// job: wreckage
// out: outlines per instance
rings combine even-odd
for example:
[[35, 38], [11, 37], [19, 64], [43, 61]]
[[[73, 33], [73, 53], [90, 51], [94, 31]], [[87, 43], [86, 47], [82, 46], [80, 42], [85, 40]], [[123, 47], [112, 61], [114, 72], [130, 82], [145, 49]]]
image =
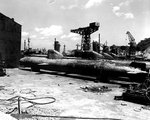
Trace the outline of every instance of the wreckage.
[[32, 71], [40, 72], [40, 69], [53, 71], [64, 72], [67, 74], [71, 74], [71, 73], [75, 74], [79, 74], [83, 75], [92, 76], [96, 77], [98, 81], [105, 82], [109, 82], [110, 79], [115, 78], [121, 78], [125, 77], [129, 79], [129, 81], [134, 81], [141, 82], [146, 78], [147, 74], [146, 70], [144, 70], [139, 67], [132, 65], [133, 64], [128, 65], [125, 63], [118, 63], [117, 61], [105, 60], [93, 60], [75, 59], [51, 59], [40, 57], [25, 57], [21, 59], [20, 60], [20, 65], [23, 66], [27, 67], [31, 67]]
[[121, 100], [137, 103], [139, 104], [150, 105], [150, 77], [148, 76], [143, 83], [132, 85], [131, 85], [125, 90], [126, 91], [122, 93], [122, 96], [115, 96], [115, 98], [113, 99], [117, 100]]

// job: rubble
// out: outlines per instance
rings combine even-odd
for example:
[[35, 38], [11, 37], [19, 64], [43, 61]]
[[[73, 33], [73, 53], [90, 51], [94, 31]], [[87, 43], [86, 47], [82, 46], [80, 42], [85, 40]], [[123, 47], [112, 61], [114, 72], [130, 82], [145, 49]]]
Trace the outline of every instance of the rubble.
[[87, 92], [91, 92], [96, 93], [96, 92], [101, 93], [108, 92], [112, 90], [113, 89], [108, 88], [110, 87], [104, 86], [88, 86], [84, 87], [80, 87], [83, 91]]

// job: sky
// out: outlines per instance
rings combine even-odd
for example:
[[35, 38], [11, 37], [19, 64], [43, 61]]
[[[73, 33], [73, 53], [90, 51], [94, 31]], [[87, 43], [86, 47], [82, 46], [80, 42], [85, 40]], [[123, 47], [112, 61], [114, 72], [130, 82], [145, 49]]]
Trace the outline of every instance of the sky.
[[106, 40], [108, 45], [128, 45], [128, 41], [126, 33], [128, 30], [132, 34], [135, 39], [136, 43], [137, 43], [146, 38], [150, 38], [150, 0], [0, 0], [0, 12], [9, 17], [14, 18], [16, 22], [22, 25], [22, 41], [21, 45], [23, 50], [24, 40], [27, 40], [28, 37], [30, 37], [30, 46], [33, 48], [40, 48], [53, 49], [54, 41], [55, 38], [60, 42], [62, 51], [65, 44], [67, 50], [71, 50], [76, 48], [76, 43], [81, 44], [81, 36], [77, 34], [69, 32], [72, 29], [76, 29], [80, 27], [85, 27], [89, 26], [89, 23], [95, 22], [99, 22], [100, 24], [99, 30], [92, 34], [91, 35], [91, 41], [98, 41], [98, 33], [101, 37], [101, 43], [106, 43]]

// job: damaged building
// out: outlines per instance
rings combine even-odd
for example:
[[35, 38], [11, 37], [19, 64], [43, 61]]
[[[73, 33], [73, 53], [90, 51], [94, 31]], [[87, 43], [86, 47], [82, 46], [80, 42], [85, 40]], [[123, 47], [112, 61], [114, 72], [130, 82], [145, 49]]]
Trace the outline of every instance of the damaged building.
[[20, 55], [21, 45], [21, 25], [16, 22], [15, 22], [13, 18], [12, 19], [6, 16], [1, 13], [0, 14], [0, 59], [5, 61], [6, 66], [9, 67], [17, 67], [19, 64]]

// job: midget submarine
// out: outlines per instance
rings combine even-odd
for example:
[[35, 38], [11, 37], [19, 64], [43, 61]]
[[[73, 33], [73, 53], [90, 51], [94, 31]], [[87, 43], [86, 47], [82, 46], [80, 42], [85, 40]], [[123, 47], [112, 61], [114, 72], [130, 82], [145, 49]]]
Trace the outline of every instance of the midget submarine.
[[24, 57], [20, 59], [20, 66], [29, 67], [30, 67], [32, 71], [40, 72], [40, 70], [46, 70], [53, 71], [64, 72], [67, 74], [76, 74], [89, 76], [96, 77], [96, 81], [105, 82], [109, 82], [110, 78], [111, 79], [125, 78], [124, 77], [128, 78], [128, 81], [134, 82], [133, 81], [139, 82], [143, 82], [146, 77], [147, 77], [148, 73], [147, 71], [142, 69], [139, 67], [132, 66], [133, 62], [127, 64], [123, 62], [119, 62], [111, 60], [107, 60], [103, 59], [99, 60], [94, 60], [76, 59], [51, 59], [44, 57]]

